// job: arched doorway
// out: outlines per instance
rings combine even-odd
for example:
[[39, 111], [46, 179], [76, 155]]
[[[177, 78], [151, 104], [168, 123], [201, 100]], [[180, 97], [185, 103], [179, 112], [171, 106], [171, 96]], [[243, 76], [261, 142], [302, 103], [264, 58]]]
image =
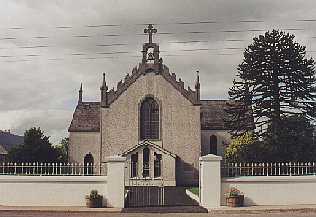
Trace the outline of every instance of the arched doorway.
[[84, 160], [84, 174], [87, 175], [91, 175], [93, 174], [94, 160], [93, 156], [90, 151], [89, 153], [85, 155]]

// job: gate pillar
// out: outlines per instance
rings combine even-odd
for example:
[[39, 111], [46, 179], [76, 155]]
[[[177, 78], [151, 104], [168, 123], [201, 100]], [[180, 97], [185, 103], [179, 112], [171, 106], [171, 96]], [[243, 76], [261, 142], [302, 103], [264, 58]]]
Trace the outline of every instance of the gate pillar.
[[199, 182], [200, 202], [202, 206], [209, 209], [210, 208], [216, 208], [220, 207], [221, 187], [221, 181], [220, 162], [222, 159], [222, 157], [211, 154], [208, 155], [200, 157], [200, 178]]
[[125, 185], [125, 181], [124, 174], [126, 158], [125, 157], [117, 156], [112, 156], [107, 158], [106, 157], [107, 169], [107, 191], [108, 195], [107, 200], [107, 206], [110, 207], [120, 208], [124, 208], [124, 201]]

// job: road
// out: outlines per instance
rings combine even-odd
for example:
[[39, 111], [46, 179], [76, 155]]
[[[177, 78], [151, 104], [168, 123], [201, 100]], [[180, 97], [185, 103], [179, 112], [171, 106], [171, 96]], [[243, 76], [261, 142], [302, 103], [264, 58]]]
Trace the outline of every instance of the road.
[[248, 217], [246, 216], [253, 217], [316, 217], [316, 212], [293, 212], [271, 213], [246, 214], [223, 214], [201, 213], [166, 213], [162, 214], [154, 213], [99, 213], [101, 212], [95, 213], [88, 212], [74, 213], [50, 212], [26, 211], [0, 211], [0, 217], [165, 217], [169, 216], [176, 217], [218, 217]]

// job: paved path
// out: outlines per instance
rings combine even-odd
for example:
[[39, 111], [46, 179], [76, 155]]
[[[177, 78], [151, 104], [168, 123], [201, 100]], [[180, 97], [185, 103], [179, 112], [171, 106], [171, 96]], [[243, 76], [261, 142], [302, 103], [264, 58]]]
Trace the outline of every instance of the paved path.
[[223, 214], [201, 213], [174, 213], [176, 214], [170, 213], [161, 214], [145, 213], [103, 213], [99, 212], [95, 213], [86, 213], [82, 212], [78, 213], [72, 213], [50, 212], [28, 211], [0, 211], [0, 216], [3, 217], [166, 217], [170, 216], [175, 217], [216, 217], [214, 216], [223, 217], [248, 217], [246, 216], [253, 217], [315, 217], [316, 213], [307, 212], [307, 213], [294, 212], [272, 213], [246, 214]]
[[237, 217], [247, 216], [256, 217], [312, 217], [316, 217], [316, 205], [296, 205], [294, 206], [256, 206], [235, 208], [223, 207], [214, 210], [210, 210], [208, 214], [206, 209], [196, 206], [161, 207], [121, 209], [111, 208], [100, 208], [94, 209], [83, 207], [20, 207], [0, 206], [0, 217], [73, 217], [139, 217], [145, 217], [149, 216], [158, 217], [165, 217], [169, 216], [176, 217], [213, 217], [217, 216], [222, 217], [230, 217], [228, 216]]

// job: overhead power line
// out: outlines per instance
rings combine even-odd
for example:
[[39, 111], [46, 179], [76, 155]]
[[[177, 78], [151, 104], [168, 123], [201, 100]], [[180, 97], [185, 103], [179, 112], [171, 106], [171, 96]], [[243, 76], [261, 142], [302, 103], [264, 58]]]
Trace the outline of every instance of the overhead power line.
[[58, 26], [55, 28], [60, 29], [71, 29], [73, 27], [69, 26]]
[[299, 20], [295, 20], [298, 22], [316, 22], [316, 19], [297, 19]]
[[129, 44], [126, 43], [116, 43], [112, 44], [98, 44], [95, 46], [105, 47], [120, 46], [124, 46]]
[[85, 26], [89, 28], [93, 28], [108, 27], [118, 27], [122, 25], [116, 24], [101, 24], [99, 25], [87, 25]]
[[4, 38], [0, 38], [0, 40], [15, 40], [17, 38], [13, 37], [2, 37]]

